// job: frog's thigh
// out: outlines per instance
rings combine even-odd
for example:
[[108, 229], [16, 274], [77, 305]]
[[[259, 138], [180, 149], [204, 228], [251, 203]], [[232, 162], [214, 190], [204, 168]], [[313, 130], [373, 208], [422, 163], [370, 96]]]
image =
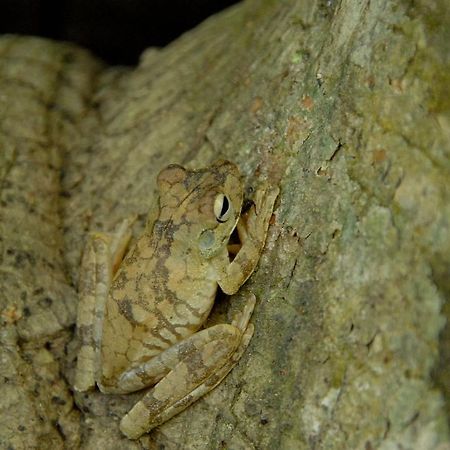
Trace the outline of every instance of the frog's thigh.
[[79, 302], [77, 320], [77, 330], [81, 345], [78, 356], [74, 386], [77, 391], [86, 391], [94, 386], [98, 369], [97, 364], [97, 353], [99, 349], [104, 312], [104, 308], [112, 276], [118, 263], [122, 258], [131, 236], [131, 225], [133, 220], [124, 220], [115, 233], [108, 234], [104, 233], [90, 233], [85, 249], [80, 270]]
[[[133, 392], [155, 385], [159, 381], [169, 372], [174, 369], [180, 361], [184, 360], [195, 359], [206, 343], [221, 339], [223, 334], [230, 333], [223, 330], [223, 326], [221, 325], [201, 330], [161, 352], [160, 354], [137, 366], [132, 367], [121, 374], [115, 386], [108, 386], [99, 384], [100, 389], [106, 393], [117, 393], [121, 394]], [[251, 293], [247, 293], [243, 310], [235, 315], [232, 322], [232, 326], [239, 329], [242, 336], [247, 327], [256, 303], [256, 297]]]
[[222, 324], [203, 330], [197, 334], [200, 338], [195, 346], [195, 350], [186, 355], [181, 354], [179, 361], [169, 373], [136, 404], [122, 420], [120, 425], [122, 432], [130, 438], [135, 439], [144, 433], [164, 422], [184, 409], [196, 400], [216, 386], [234, 366], [242, 354], [250, 339], [254, 328], [249, 326], [244, 334], [234, 325]]
[[202, 350], [206, 343], [220, 339], [223, 333], [222, 327], [218, 326], [202, 330], [173, 345], [160, 353], [160, 354], [141, 364], [130, 368], [121, 374], [115, 386], [98, 385], [103, 392], [108, 393], [117, 393], [121, 394], [133, 392], [143, 389], [147, 387], [153, 386], [172, 370], [176, 367], [179, 362], [183, 360], [195, 359]]

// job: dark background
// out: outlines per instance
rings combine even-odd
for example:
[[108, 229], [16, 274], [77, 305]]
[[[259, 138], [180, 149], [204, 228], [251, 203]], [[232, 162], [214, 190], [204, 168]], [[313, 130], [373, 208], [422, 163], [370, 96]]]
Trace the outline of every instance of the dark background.
[[164, 46], [184, 32], [195, 26], [209, 16], [237, 2], [237, 0], [65, 0], [0, 0], [0, 34], [11, 33], [42, 36], [58, 40], [71, 41], [89, 49], [95, 54], [111, 64], [135, 65], [140, 54], [148, 46]]

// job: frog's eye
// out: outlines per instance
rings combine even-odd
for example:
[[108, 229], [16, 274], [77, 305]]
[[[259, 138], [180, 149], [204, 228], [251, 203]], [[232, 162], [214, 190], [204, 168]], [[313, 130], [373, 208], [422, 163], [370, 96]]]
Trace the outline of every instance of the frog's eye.
[[227, 196], [221, 193], [216, 196], [214, 203], [214, 213], [216, 218], [218, 222], [223, 223], [229, 219], [231, 215], [231, 204]]

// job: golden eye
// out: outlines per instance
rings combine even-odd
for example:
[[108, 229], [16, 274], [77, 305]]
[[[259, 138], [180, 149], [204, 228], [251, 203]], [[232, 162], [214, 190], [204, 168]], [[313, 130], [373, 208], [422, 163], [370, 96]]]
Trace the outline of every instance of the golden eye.
[[226, 222], [230, 218], [231, 214], [231, 204], [227, 196], [221, 193], [216, 196], [214, 203], [214, 213], [217, 220], [221, 223]]

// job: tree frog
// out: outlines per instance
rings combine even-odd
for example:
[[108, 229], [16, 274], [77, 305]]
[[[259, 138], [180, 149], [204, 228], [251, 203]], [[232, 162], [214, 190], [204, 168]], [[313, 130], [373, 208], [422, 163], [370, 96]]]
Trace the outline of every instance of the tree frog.
[[[88, 239], [81, 266], [77, 327], [81, 348], [78, 356], [74, 388], [82, 393], [97, 386], [102, 392], [121, 394], [147, 389], [142, 398], [121, 420], [120, 429], [129, 439], [135, 439], [172, 417], [219, 384], [241, 357], [253, 334], [253, 326], [249, 321], [255, 302], [254, 295], [249, 295], [242, 310], [231, 322], [201, 329], [213, 306], [218, 286], [228, 295], [234, 294], [254, 271], [263, 248], [278, 189], [266, 185], [255, 192], [253, 206], [241, 214], [244, 187], [239, 170], [232, 162], [222, 160], [200, 170], [188, 170], [178, 165], [170, 165], [159, 173], [157, 180], [159, 199], [142, 235], [124, 257], [131, 235], [132, 220], [125, 220], [114, 233], [92, 233]], [[229, 244], [230, 236], [236, 227], [240, 242], [239, 246]]]

